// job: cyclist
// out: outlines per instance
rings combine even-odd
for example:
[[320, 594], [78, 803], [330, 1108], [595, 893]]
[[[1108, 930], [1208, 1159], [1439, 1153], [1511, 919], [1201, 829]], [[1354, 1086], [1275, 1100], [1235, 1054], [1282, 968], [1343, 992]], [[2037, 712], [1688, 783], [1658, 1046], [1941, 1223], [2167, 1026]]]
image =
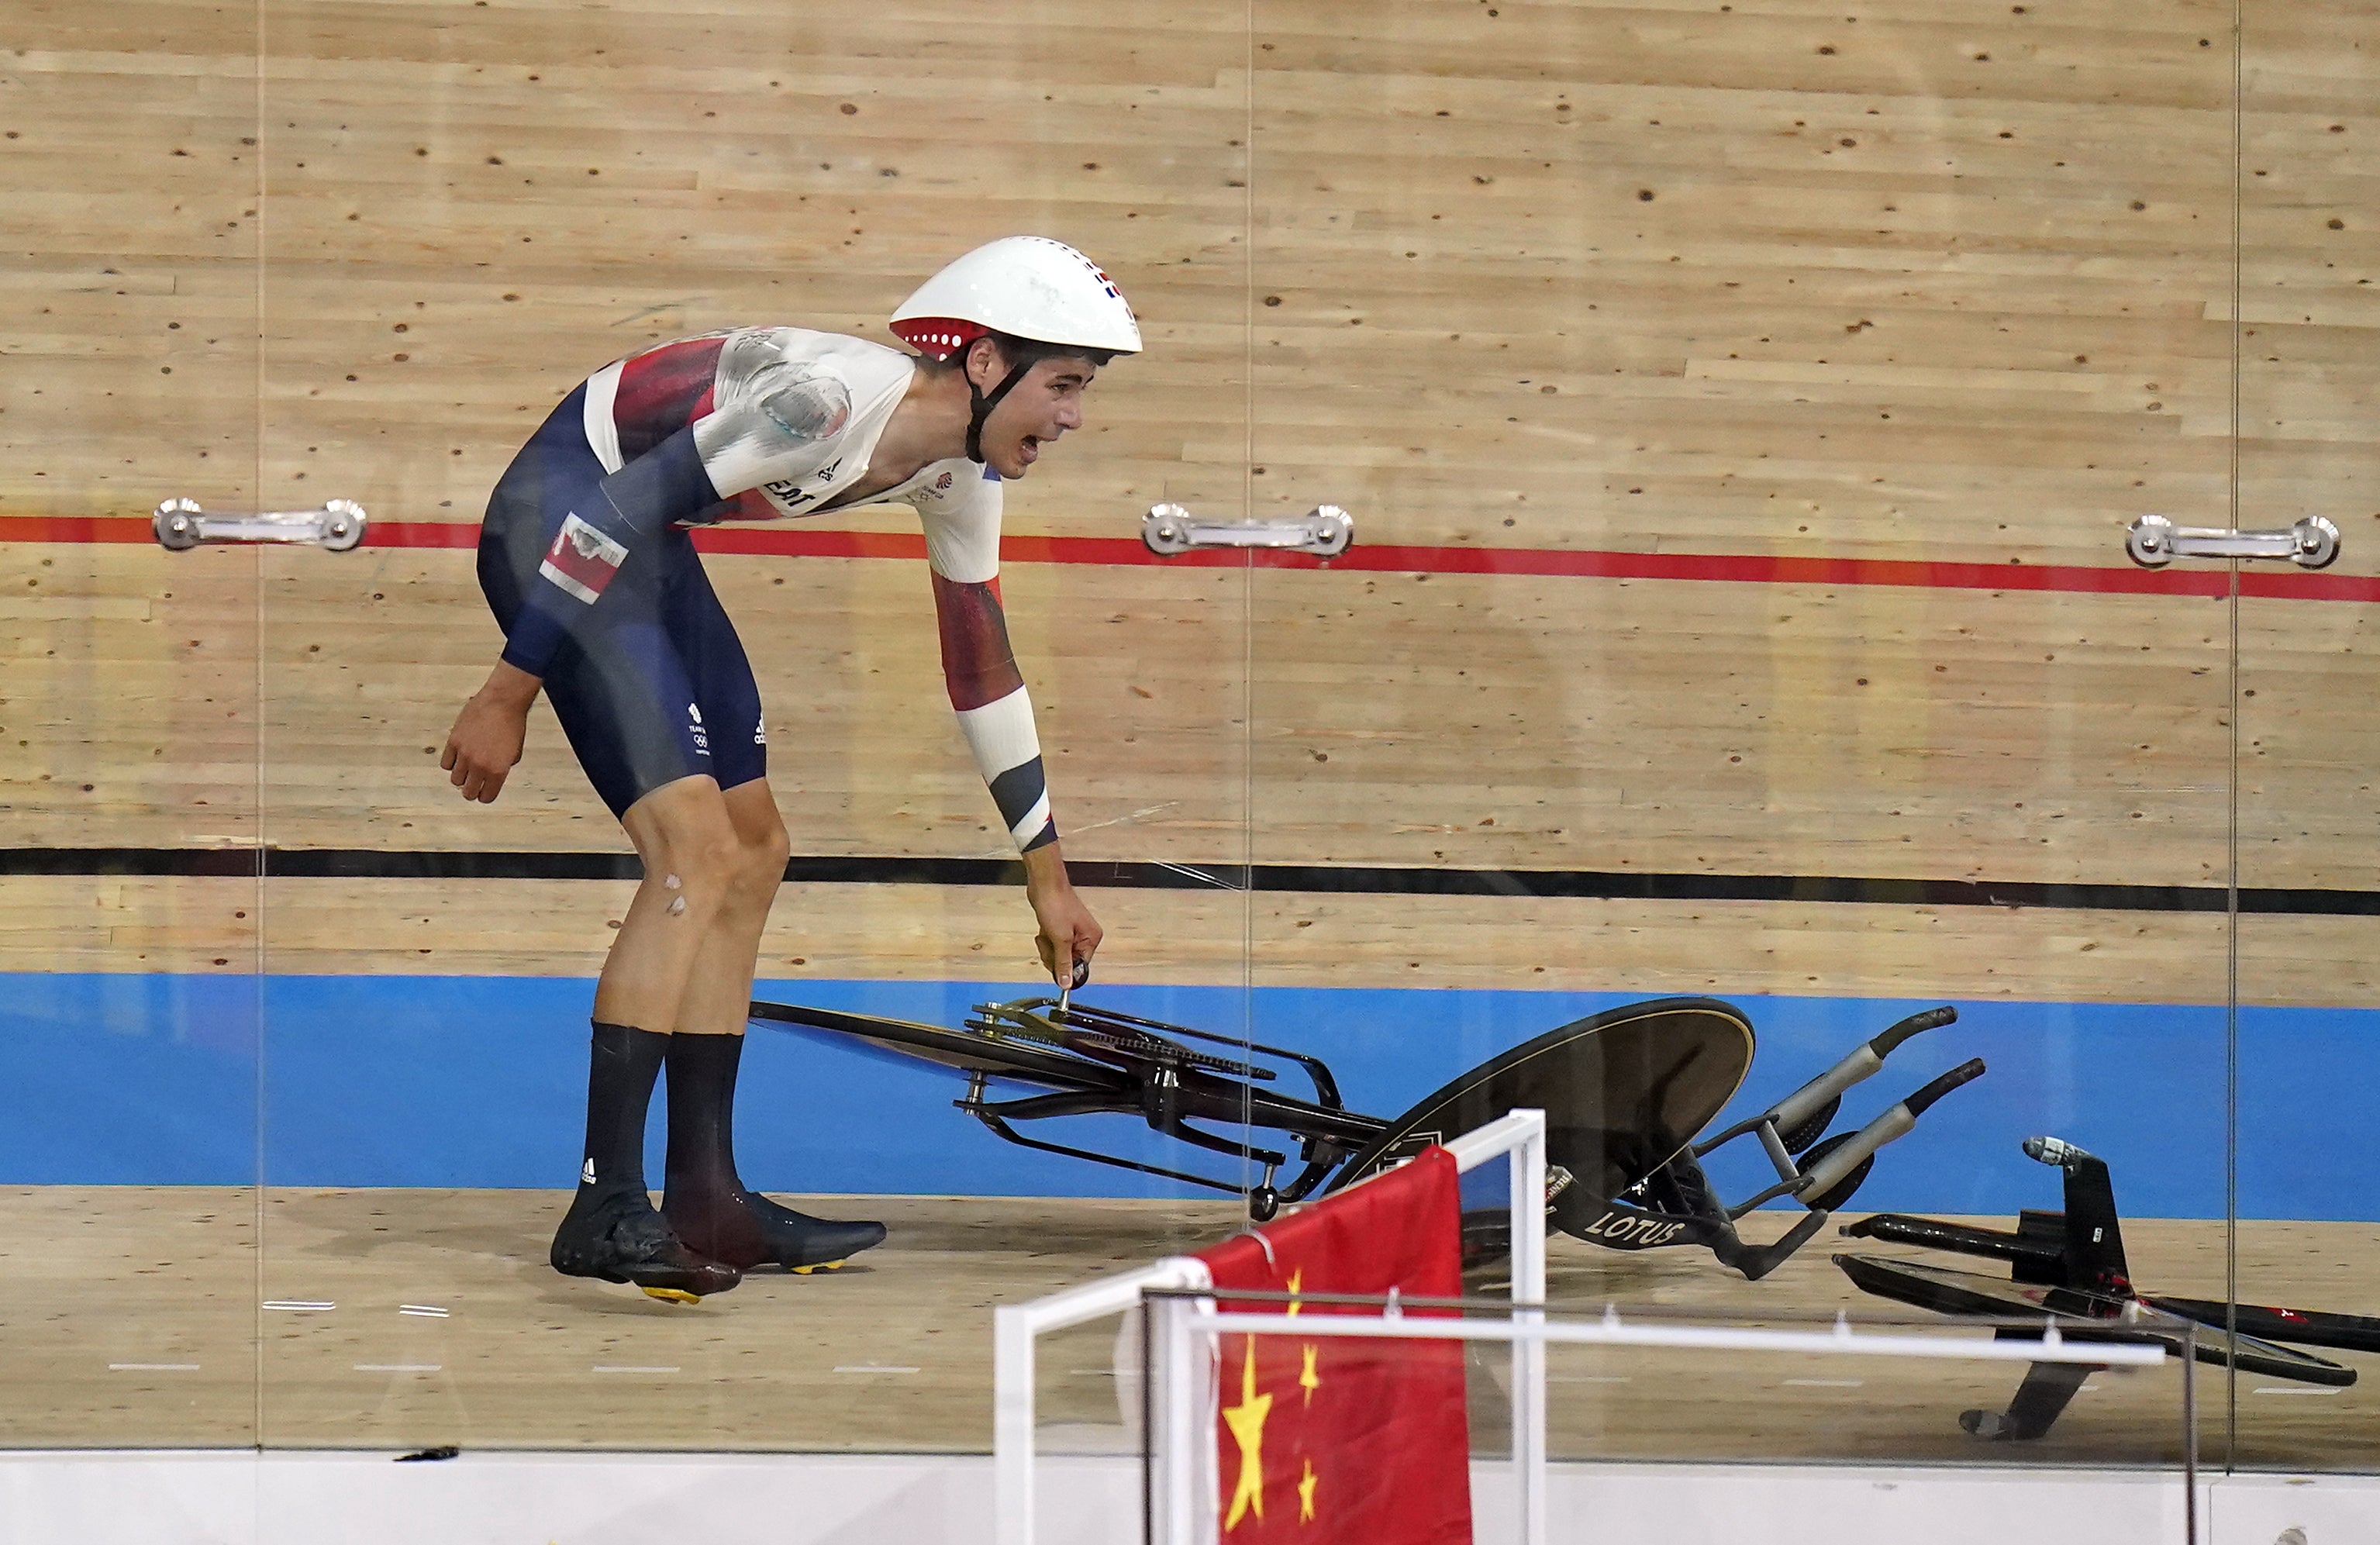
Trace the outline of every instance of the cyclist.
[[[1081, 423], [1081, 398], [1101, 366], [1141, 347], [1135, 317], [1113, 283], [1079, 251], [1044, 237], [1009, 237], [965, 253], [926, 282], [892, 316], [892, 329], [917, 355], [854, 337], [783, 326], [745, 327], [662, 345], [601, 369], [566, 396], [514, 460], [492, 493], [478, 546], [480, 586], [507, 639], [499, 663], [455, 720], [441, 760], [466, 798], [492, 802], [521, 753], [528, 706], [544, 691], [584, 771], [635, 844], [645, 875], [610, 947], [594, 1000], [586, 1145], [577, 1191], [550, 1250], [553, 1267], [682, 1300], [725, 1290], [764, 1263], [802, 1271], [836, 1264], [883, 1238], [880, 1223], [811, 1219], [745, 1188], [733, 1160], [732, 1101], [759, 941], [788, 854], [788, 837], [766, 779], [766, 734], [751, 664], [706, 577], [687, 529], [721, 520], [806, 516], [859, 503], [908, 502], [924, 527], [947, 687], [960, 727], [1023, 859], [1042, 963], [1062, 981], [1081, 980], [1102, 933], [1065, 877], [1029, 700], [1008, 640], [996, 576], [1002, 481], [1025, 476], [1050, 444]], [[663, 1207], [651, 1207], [641, 1160], [652, 1085], [666, 1064], [668, 1140]]]

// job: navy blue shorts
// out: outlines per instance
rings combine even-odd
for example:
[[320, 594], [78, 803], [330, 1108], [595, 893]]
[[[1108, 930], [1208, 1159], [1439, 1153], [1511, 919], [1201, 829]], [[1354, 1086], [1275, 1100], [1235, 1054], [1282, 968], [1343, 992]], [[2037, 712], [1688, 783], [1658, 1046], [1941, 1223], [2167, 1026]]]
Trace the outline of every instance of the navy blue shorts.
[[[766, 776], [766, 746], [758, 686], [746, 653], [706, 575], [687, 532], [675, 528], [634, 550], [612, 583], [556, 653], [543, 688], [583, 769], [615, 817], [655, 788], [690, 775], [710, 775], [724, 790]], [[496, 619], [508, 634], [538, 575], [540, 561], [574, 504], [586, 504], [604, 470], [585, 439], [582, 387], [565, 399], [516, 457], [492, 494], [478, 547], [478, 578]]]

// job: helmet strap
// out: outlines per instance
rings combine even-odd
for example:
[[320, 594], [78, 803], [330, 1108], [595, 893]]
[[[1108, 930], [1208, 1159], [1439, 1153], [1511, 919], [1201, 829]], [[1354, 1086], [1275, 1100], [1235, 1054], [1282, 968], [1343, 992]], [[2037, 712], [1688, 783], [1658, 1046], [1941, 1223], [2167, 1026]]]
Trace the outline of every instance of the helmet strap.
[[966, 377], [971, 397], [971, 417], [965, 442], [965, 456], [971, 461], [983, 462], [980, 442], [981, 432], [990, 413], [1027, 373], [1035, 361], [1029, 360], [1014, 368], [1002, 381], [988, 395], [978, 389], [970, 374]]

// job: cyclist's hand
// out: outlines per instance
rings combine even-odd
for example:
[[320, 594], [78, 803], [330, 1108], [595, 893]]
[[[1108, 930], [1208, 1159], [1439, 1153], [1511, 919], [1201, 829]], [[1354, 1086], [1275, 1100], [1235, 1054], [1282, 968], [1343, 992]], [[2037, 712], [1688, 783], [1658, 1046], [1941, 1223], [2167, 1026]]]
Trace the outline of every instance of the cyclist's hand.
[[1058, 984], [1071, 988], [1087, 980], [1089, 964], [1103, 937], [1101, 927], [1066, 879], [1061, 867], [1050, 880], [1028, 880], [1027, 894], [1039, 924], [1036, 943], [1042, 965]]
[[522, 758], [528, 708], [540, 685], [537, 678], [502, 663], [487, 684], [465, 705], [449, 733], [440, 763], [467, 799], [492, 803], [498, 796], [510, 771]]

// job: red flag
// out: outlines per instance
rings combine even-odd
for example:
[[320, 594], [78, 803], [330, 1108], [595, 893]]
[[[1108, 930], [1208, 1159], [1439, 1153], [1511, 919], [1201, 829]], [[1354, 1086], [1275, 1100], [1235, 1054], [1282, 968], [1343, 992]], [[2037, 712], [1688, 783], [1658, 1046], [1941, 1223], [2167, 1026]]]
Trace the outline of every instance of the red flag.
[[[1292, 1336], [1221, 1337], [1218, 1370], [1221, 1540], [1229, 1545], [1468, 1545], [1471, 1536], [1463, 1354], [1461, 1343]], [[1452, 1297], [1461, 1294], [1458, 1170], [1451, 1153], [1434, 1147], [1408, 1163], [1263, 1229], [1261, 1240], [1245, 1234], [1203, 1253], [1218, 1287], [1298, 1293]], [[1368, 1307], [1292, 1304], [1291, 1315], [1377, 1314]], [[1218, 1296], [1223, 1309], [1277, 1313], [1283, 1306]]]

